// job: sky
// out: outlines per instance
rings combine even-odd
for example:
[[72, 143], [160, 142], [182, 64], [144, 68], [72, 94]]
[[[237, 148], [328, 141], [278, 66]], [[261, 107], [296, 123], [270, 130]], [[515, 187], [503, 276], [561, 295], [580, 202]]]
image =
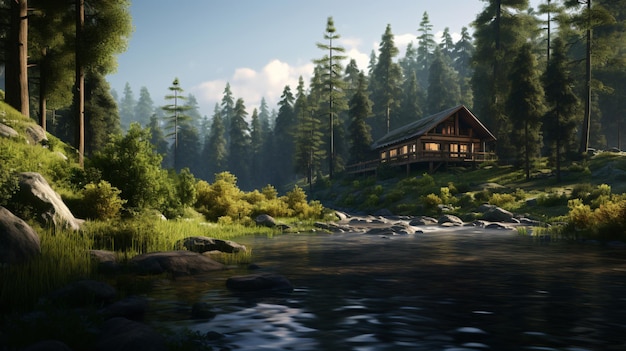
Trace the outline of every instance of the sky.
[[[321, 58], [327, 53], [317, 47], [316, 43], [325, 43], [324, 34], [328, 17], [333, 17], [337, 32], [341, 37], [337, 43], [345, 49], [348, 57], [356, 59], [359, 69], [366, 71], [372, 49], [377, 53], [380, 40], [388, 24], [395, 37], [395, 44], [400, 50], [399, 58], [404, 56], [406, 45], [412, 41], [416, 47], [419, 26], [426, 11], [436, 37], [447, 27], [456, 42], [463, 26], [472, 32], [471, 23], [487, 2], [479, 0], [314, 0], [132, 0], [130, 9], [134, 28], [127, 51], [117, 56], [118, 70], [106, 78], [121, 99], [126, 82], [130, 85], [135, 99], [139, 98], [140, 89], [146, 86], [156, 107], [166, 105], [164, 97], [176, 77], [185, 94], [193, 94], [198, 102], [201, 114], [211, 117], [216, 103], [221, 101], [225, 87], [228, 82], [235, 99], [242, 98], [249, 114], [260, 105], [261, 98], [265, 98], [270, 108], [275, 108], [285, 86], [289, 85], [294, 92], [301, 75], [308, 87], [313, 70], [313, 60]], [[536, 8], [540, 0], [531, 0], [531, 5]]]

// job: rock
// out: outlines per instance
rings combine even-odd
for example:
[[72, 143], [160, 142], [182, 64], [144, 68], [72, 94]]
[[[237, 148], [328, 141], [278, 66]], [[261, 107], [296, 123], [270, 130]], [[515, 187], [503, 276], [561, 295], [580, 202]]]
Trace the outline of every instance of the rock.
[[227, 288], [233, 290], [242, 292], [265, 291], [285, 291], [292, 292], [293, 287], [289, 280], [283, 276], [270, 273], [262, 273], [260, 274], [256, 274], [231, 277], [227, 279], [226, 284]]
[[14, 215], [8, 210], [0, 206], [0, 264], [10, 264], [23, 263], [33, 258], [41, 253], [40, 240], [38, 235], [26, 222]]
[[335, 211], [335, 215], [338, 219], [340, 221], [344, 221], [348, 219], [349, 217], [346, 213], [339, 211]]
[[413, 227], [408, 224], [400, 222], [390, 226], [373, 228], [369, 229], [365, 234], [384, 235], [411, 235], [422, 231], [418, 231]]
[[512, 222], [513, 217], [512, 213], [499, 207], [495, 206], [488, 210], [483, 214], [483, 219], [488, 221], [495, 222]]
[[15, 130], [9, 126], [6, 125], [2, 123], [0, 123], [0, 135], [1, 137], [10, 138], [14, 138], [19, 136], [19, 133]]
[[496, 207], [497, 206], [486, 203], [483, 203], [485, 204], [481, 204], [477, 209], [477, 212], [484, 213]]
[[258, 215], [255, 219], [255, 223], [260, 226], [270, 227], [271, 228], [276, 227], [277, 223], [273, 217], [267, 214], [260, 214], [262, 215]]
[[113, 301], [117, 294], [116, 289], [106, 283], [94, 280], [80, 280], [69, 284], [51, 293], [47, 297], [48, 301], [56, 305], [61, 305], [71, 307], [85, 307], [95, 305], [104, 305]]
[[409, 225], [414, 226], [420, 226], [438, 224], [437, 220], [431, 217], [425, 216], [420, 216], [410, 220]]
[[140, 255], [133, 257], [130, 261], [130, 265], [134, 270], [140, 274], [154, 274], [171, 273], [177, 276], [199, 274], [225, 269], [224, 265], [211, 259], [211, 258], [195, 252], [179, 250], [180, 251], [157, 252]]
[[438, 224], [440, 225], [455, 226], [461, 226], [465, 223], [458, 217], [453, 215], [447, 214], [441, 216], [438, 220]]
[[48, 141], [46, 133], [44, 129], [40, 126], [36, 124], [32, 124], [27, 127], [25, 131], [29, 144], [36, 145], [47, 145]]
[[121, 317], [137, 321], [142, 321], [148, 308], [148, 302], [146, 298], [135, 296], [131, 296], [115, 302], [100, 310], [100, 313], [107, 318]]
[[167, 351], [166, 340], [161, 335], [145, 324], [129, 320], [125, 318], [118, 317], [107, 320], [103, 325], [102, 333], [96, 344], [95, 350], [100, 351]]
[[514, 230], [514, 228], [505, 225], [501, 223], [490, 223], [483, 227], [486, 229], [507, 230]]
[[174, 248], [177, 249], [185, 249], [192, 252], [201, 253], [212, 251], [218, 251], [228, 253], [246, 252], [246, 248], [245, 246], [229, 240], [224, 240], [206, 237], [204, 236], [196, 236], [192, 237], [187, 237], [176, 242]]
[[75, 230], [79, 230], [82, 221], [75, 218], [58, 193], [55, 192], [41, 174], [33, 172], [25, 172], [19, 174], [19, 190], [14, 196], [14, 200], [34, 210], [35, 219], [45, 226], [52, 226]]
[[21, 350], [24, 351], [72, 351], [70, 347], [64, 343], [60, 341], [56, 340], [43, 340], [27, 347]]
[[94, 261], [97, 263], [99, 271], [106, 272], [116, 272], [119, 268], [119, 264], [117, 261], [117, 257], [115, 252], [104, 250], [90, 250], [89, 252], [92, 259]]

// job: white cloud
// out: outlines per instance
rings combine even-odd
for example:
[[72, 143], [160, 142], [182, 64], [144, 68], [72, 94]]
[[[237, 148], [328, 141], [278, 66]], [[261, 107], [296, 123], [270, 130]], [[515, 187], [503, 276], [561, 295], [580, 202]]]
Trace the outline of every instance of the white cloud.
[[313, 63], [305, 63], [293, 66], [276, 58], [267, 63], [261, 70], [257, 71], [250, 68], [237, 68], [230, 78], [203, 82], [192, 89], [192, 91], [197, 98], [201, 106], [208, 106], [212, 109], [215, 103], [220, 103], [223, 96], [223, 92], [227, 83], [231, 85], [231, 90], [235, 99], [242, 98], [245, 104], [249, 114], [251, 114], [253, 109], [259, 107], [262, 98], [265, 98], [270, 108], [274, 108], [279, 100], [286, 85], [289, 85], [294, 92], [296, 88], [301, 75], [307, 85], [313, 72]]

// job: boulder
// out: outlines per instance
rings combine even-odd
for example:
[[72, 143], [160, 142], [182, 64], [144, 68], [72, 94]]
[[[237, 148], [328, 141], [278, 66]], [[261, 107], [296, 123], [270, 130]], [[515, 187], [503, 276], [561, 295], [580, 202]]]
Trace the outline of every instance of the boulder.
[[438, 224], [440, 225], [451, 226], [461, 226], [465, 223], [458, 217], [450, 214], [446, 214], [441, 216], [438, 220]]
[[266, 291], [282, 291], [291, 292], [293, 289], [291, 282], [283, 276], [271, 273], [260, 273], [262, 274], [257, 274], [238, 276], [231, 277], [227, 279], [226, 284], [227, 288], [231, 290], [243, 292]]
[[0, 264], [8, 264], [23, 263], [40, 254], [41, 250], [39, 236], [28, 224], [0, 205]]
[[431, 217], [425, 216], [419, 216], [410, 220], [409, 225], [414, 226], [418, 226], [431, 225], [438, 224], [437, 220]]
[[1, 137], [10, 138], [14, 138], [19, 136], [19, 133], [14, 129], [2, 123], [0, 123], [0, 135]]
[[113, 301], [117, 294], [116, 289], [108, 284], [100, 281], [86, 279], [73, 282], [59, 289], [54, 291], [47, 296], [47, 301], [48, 301], [56, 305], [60, 305], [72, 307], [86, 307], [96, 305], [105, 305]]
[[33, 209], [35, 215], [35, 219], [45, 226], [50, 226], [61, 227], [74, 230], [79, 230], [82, 221], [75, 218], [58, 193], [53, 190], [45, 179], [41, 174], [33, 172], [24, 172], [19, 174], [19, 191], [14, 195], [14, 199], [18, 202]]
[[119, 264], [117, 261], [117, 257], [115, 252], [104, 250], [90, 250], [89, 252], [92, 259], [94, 261], [97, 263], [99, 271], [108, 272], [116, 272], [119, 268]]
[[267, 214], [260, 214], [262, 215], [258, 215], [255, 219], [255, 223], [260, 226], [270, 227], [271, 228], [276, 227], [277, 223], [273, 217]]
[[338, 219], [340, 221], [344, 221], [348, 219], [349, 217], [345, 212], [337, 211], [335, 211], [335, 215]]
[[246, 252], [246, 248], [245, 246], [229, 240], [224, 240], [206, 237], [204, 236], [195, 236], [193, 237], [187, 237], [176, 242], [174, 248], [179, 250], [181, 249], [185, 249], [192, 252], [201, 253], [213, 251], [218, 251], [228, 253]]
[[130, 296], [111, 304], [100, 310], [100, 313], [107, 318], [121, 317], [137, 321], [143, 320], [145, 314], [148, 309], [148, 301], [145, 297]]
[[485, 229], [504, 230], [513, 230], [515, 229], [511, 227], [500, 223], [490, 223], [484, 227]]
[[390, 226], [370, 228], [365, 234], [384, 235], [410, 235], [418, 233], [421, 233], [421, 231], [417, 230], [412, 226], [406, 223], [400, 222]]
[[176, 276], [199, 274], [225, 269], [224, 265], [208, 257], [198, 253], [190, 251], [178, 250], [180, 251], [157, 252], [139, 255], [134, 257], [130, 260], [130, 267], [140, 274], [154, 274], [171, 273]]
[[47, 145], [48, 141], [46, 133], [44, 129], [40, 126], [36, 124], [32, 124], [27, 127], [25, 131], [29, 144], [36, 145]]
[[167, 351], [166, 342], [163, 336], [147, 325], [120, 317], [107, 320], [103, 325], [102, 333], [96, 343], [95, 350], [100, 351]]
[[512, 222], [514, 217], [512, 213], [499, 207], [495, 206], [483, 213], [482, 219], [493, 222]]

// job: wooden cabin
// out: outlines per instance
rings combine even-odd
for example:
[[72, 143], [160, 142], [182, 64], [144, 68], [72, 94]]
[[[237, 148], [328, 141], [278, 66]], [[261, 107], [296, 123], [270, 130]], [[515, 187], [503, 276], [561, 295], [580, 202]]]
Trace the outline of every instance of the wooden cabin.
[[361, 173], [374, 170], [382, 164], [397, 166], [406, 165], [409, 171], [411, 164], [427, 163], [431, 172], [445, 164], [470, 165], [496, 159], [494, 151], [496, 138], [465, 106], [460, 105], [420, 119], [391, 131], [381, 138], [373, 143], [372, 148], [380, 155], [378, 159], [363, 163], [348, 166], [346, 170], [349, 173]]

